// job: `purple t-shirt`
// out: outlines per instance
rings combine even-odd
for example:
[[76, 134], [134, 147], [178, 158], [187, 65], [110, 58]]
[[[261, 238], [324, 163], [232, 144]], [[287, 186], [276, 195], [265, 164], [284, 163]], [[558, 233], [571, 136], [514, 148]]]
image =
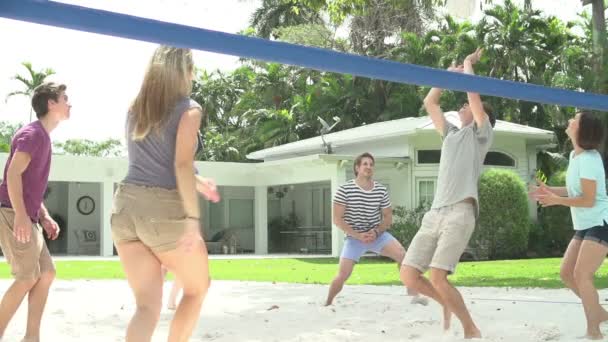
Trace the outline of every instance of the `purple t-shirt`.
[[16, 152], [21, 152], [28, 153], [31, 157], [31, 161], [25, 170], [22, 175], [23, 196], [26, 209], [28, 215], [33, 221], [38, 221], [39, 217], [39, 212], [47, 186], [50, 169], [51, 157], [52, 152], [51, 145], [51, 141], [48, 133], [39, 121], [35, 121], [20, 129], [13, 138], [9, 157], [5, 166], [3, 180], [0, 186], [0, 203], [7, 205], [12, 207], [8, 193], [7, 182], [7, 173], [9, 164]]

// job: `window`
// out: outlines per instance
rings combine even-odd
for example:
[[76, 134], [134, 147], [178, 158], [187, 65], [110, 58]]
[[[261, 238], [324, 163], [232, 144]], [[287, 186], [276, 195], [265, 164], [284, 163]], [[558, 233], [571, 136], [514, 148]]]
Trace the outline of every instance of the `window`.
[[270, 199], [270, 195], [269, 197], [268, 204], [268, 220], [271, 220], [276, 218], [281, 217], [281, 201], [277, 199]]
[[422, 205], [424, 203], [430, 204], [433, 201], [435, 192], [435, 180], [429, 179], [422, 179], [417, 181], [418, 191], [418, 205]]
[[214, 232], [225, 228], [224, 221], [225, 214], [224, 213], [224, 201], [221, 201], [213, 204], [212, 201], [209, 205], [210, 231]]
[[327, 227], [332, 225], [332, 221], [331, 214], [332, 216], [331, 189], [329, 188], [324, 188], [323, 191], [323, 226]]
[[332, 208], [331, 193], [331, 188], [317, 188], [315, 189], [311, 189], [311, 224], [314, 226], [322, 226], [326, 227], [331, 225], [331, 212]]
[[498, 166], [511, 167], [515, 167], [515, 161], [512, 157], [507, 154], [501, 152], [491, 151], [492, 152], [488, 152], [484, 161], [484, 165]]
[[311, 205], [312, 225], [315, 226], [319, 225], [322, 223], [322, 219], [320, 214], [321, 210], [321, 189], [313, 189], [312, 192], [312, 201]]
[[418, 164], [439, 164], [440, 160], [441, 151], [439, 150], [418, 150], [417, 153], [417, 160]]
[[230, 228], [252, 228], [254, 225], [254, 201], [247, 199], [229, 199], [229, 216]]

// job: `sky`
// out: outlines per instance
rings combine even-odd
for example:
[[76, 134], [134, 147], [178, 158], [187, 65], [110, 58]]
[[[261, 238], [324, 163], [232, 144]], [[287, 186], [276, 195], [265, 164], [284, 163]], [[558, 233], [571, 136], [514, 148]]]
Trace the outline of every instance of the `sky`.
[[[70, 120], [61, 124], [52, 135], [54, 142], [75, 138], [98, 140], [113, 138], [121, 139], [123, 135], [124, 120], [128, 106], [138, 90], [148, 61], [156, 45], [149, 43], [34, 24], [0, 18], [0, 32], [11, 32], [2, 36], [3, 47], [0, 59], [0, 120], [12, 122], [25, 122], [29, 120], [30, 106], [28, 97], [14, 96], [5, 100], [6, 95], [13, 91], [22, 89], [20, 82], [11, 79], [16, 73], [23, 74], [27, 71], [19, 63], [26, 61], [32, 62], [34, 69], [53, 68], [56, 73], [47, 80], [65, 83], [72, 107]], [[230, 33], [237, 33], [247, 27], [250, 16], [262, 0], [66, 0], [60, 2], [106, 10]], [[579, 0], [533, 0], [534, 7], [566, 20], [575, 19], [582, 8]], [[237, 57], [198, 51], [194, 51], [195, 65], [210, 70], [218, 69], [227, 71], [238, 67]], [[448, 2], [475, 2], [471, 19], [476, 20], [483, 16], [478, 3], [486, 0], [451, 0]], [[516, 0], [518, 4], [524, 0]]]

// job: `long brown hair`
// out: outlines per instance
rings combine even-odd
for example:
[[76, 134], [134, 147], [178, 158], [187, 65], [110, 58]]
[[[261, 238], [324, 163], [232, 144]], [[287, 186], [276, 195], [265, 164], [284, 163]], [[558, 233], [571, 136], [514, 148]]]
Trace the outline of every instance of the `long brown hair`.
[[155, 51], [148, 66], [139, 93], [129, 108], [129, 114], [133, 123], [132, 127], [132, 139], [137, 140], [143, 139], [153, 130], [158, 130], [165, 121], [172, 108], [180, 98], [187, 97], [191, 94], [192, 86], [190, 81], [193, 70], [193, 62], [191, 50], [166, 46], [160, 46]]

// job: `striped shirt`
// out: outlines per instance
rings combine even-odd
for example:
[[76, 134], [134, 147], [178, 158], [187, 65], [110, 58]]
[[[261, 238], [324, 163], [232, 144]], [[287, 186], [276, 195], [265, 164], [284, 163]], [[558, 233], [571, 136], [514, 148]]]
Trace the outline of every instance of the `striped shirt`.
[[382, 222], [382, 209], [392, 207], [386, 186], [374, 181], [374, 185], [372, 189], [368, 191], [361, 188], [354, 180], [351, 180], [338, 188], [334, 197], [334, 204], [345, 205], [344, 219], [356, 232], [365, 232], [370, 230]]

